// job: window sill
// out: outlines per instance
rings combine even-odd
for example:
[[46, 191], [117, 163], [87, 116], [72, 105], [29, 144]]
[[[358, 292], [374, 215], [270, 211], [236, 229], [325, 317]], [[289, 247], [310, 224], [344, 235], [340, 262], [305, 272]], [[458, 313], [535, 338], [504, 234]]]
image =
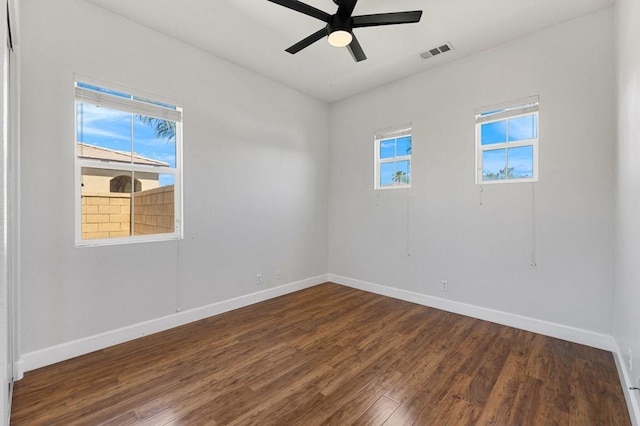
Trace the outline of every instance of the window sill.
[[75, 244], [76, 248], [93, 247], [108, 246], [130, 244], [134, 244], [165, 241], [181, 240], [182, 236], [177, 233], [158, 234], [122, 237], [94, 239], [76, 240]]

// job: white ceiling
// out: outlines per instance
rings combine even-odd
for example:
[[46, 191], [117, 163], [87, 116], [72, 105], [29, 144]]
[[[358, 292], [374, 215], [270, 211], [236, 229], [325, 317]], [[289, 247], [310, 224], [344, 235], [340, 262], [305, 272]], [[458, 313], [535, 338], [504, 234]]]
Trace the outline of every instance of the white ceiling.
[[[424, 10], [421, 23], [413, 24], [354, 29], [368, 59], [359, 63], [354, 62], [346, 48], [333, 48], [323, 39], [294, 55], [286, 53], [285, 49], [323, 27], [323, 22], [264, 0], [86, 0], [92, 3], [241, 66], [325, 101], [331, 102], [472, 54], [557, 24], [613, 5], [613, 0], [359, 0], [353, 15], [416, 10]], [[450, 41], [456, 50], [424, 61], [419, 54]], [[308, 4], [332, 14], [338, 9], [332, 0], [303, 0]]]

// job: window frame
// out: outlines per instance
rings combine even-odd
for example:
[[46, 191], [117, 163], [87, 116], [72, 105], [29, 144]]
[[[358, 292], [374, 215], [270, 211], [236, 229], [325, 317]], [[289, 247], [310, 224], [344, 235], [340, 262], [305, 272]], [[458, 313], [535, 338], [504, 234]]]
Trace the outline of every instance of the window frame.
[[[113, 84], [95, 80], [84, 76], [75, 75], [73, 84], [74, 94], [73, 110], [74, 120], [74, 139], [73, 148], [75, 185], [74, 189], [75, 207], [75, 247], [103, 246], [173, 240], [183, 239], [183, 192], [182, 183], [183, 169], [182, 164], [183, 134], [183, 112], [179, 102], [168, 98], [131, 89]], [[174, 176], [174, 232], [106, 238], [82, 239], [82, 168], [88, 168], [119, 171], [131, 173], [133, 181], [136, 172]], [[148, 103], [141, 102], [134, 99], [121, 98], [111, 102], [115, 96], [107, 94], [100, 94], [97, 98], [103, 98], [101, 106], [127, 113], [144, 115], [167, 120], [175, 121], [175, 144], [176, 156], [174, 168], [140, 164], [93, 159], [80, 158], [77, 153], [78, 135], [78, 119], [77, 106], [79, 102], [95, 103], [82, 96], [82, 90], [78, 90], [77, 84], [85, 84], [116, 92], [124, 93], [132, 97], [153, 100]], [[168, 115], [161, 112], [167, 109], [163, 104], [175, 106], [176, 110]], [[133, 196], [130, 202], [133, 208]], [[118, 103], [123, 108], [117, 108]], [[132, 195], [136, 191], [132, 188]], [[129, 108], [125, 104], [130, 104]], [[131, 219], [133, 223], [133, 214]]]
[[[400, 126], [385, 129], [377, 131], [374, 137], [374, 190], [379, 190], [402, 189], [411, 188], [412, 184], [413, 166], [412, 162], [413, 146], [413, 130], [411, 122]], [[380, 184], [381, 168], [383, 164], [402, 162], [400, 161], [408, 161], [409, 167], [409, 183], [399, 183], [383, 186]], [[382, 141], [393, 139], [398, 139], [407, 136], [411, 137], [411, 153], [407, 155], [397, 156], [384, 159], [380, 159], [380, 146]]]
[[[539, 178], [539, 96], [532, 96], [526, 98], [482, 108], [476, 111], [475, 120], [475, 143], [476, 153], [475, 164], [476, 168], [475, 179], [477, 185], [537, 182]], [[532, 147], [533, 155], [532, 178], [509, 178], [507, 173], [505, 179], [483, 180], [483, 152], [504, 149], [507, 168], [509, 148], [528, 147]], [[497, 143], [482, 145], [482, 126], [488, 124], [502, 121], [506, 122], [508, 137], [508, 130], [509, 120], [534, 115], [536, 119], [536, 138], [516, 141], [508, 141]]]

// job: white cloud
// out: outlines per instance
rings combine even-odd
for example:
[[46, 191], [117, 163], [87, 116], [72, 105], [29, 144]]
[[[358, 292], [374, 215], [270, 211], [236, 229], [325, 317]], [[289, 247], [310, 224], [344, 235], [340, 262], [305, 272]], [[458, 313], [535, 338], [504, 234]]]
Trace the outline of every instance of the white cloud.
[[128, 135], [126, 136], [113, 131], [105, 130], [106, 129], [90, 126], [85, 125], [81, 129], [81, 139], [84, 140], [86, 136], [93, 136], [104, 137], [113, 139], [121, 141], [129, 142], [130, 138]]

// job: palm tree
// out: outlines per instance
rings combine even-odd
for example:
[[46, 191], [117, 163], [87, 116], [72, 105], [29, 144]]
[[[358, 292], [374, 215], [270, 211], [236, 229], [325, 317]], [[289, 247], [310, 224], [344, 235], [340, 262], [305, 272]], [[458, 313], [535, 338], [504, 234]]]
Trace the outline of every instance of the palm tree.
[[395, 183], [408, 183], [408, 178], [407, 174], [403, 171], [396, 171], [393, 175], [391, 180]]
[[502, 176], [506, 175], [507, 178], [513, 178], [513, 172], [515, 169], [515, 167], [506, 167], [503, 169], [499, 170], [498, 176]]
[[172, 121], [165, 120], [146, 116], [139, 115], [137, 116], [141, 122], [149, 126], [154, 127], [155, 135], [159, 138], [165, 139], [169, 143], [175, 143], [176, 130], [175, 127], [176, 123]]
[[483, 174], [483, 180], [495, 180], [499, 178], [499, 176], [497, 173], [491, 172], [487, 172]]

